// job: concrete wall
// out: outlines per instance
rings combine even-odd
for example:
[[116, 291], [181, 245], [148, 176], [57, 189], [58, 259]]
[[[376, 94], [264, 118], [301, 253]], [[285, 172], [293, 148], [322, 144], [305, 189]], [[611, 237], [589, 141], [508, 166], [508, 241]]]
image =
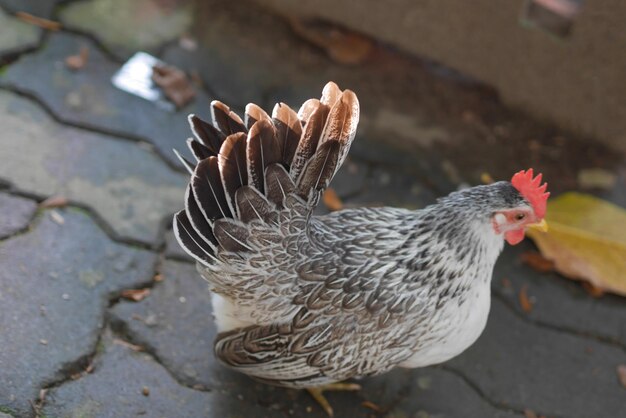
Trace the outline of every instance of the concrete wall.
[[428, 57], [460, 71], [497, 88], [505, 102], [521, 107], [538, 117], [597, 138], [619, 149], [626, 151], [626, 0], [585, 0], [579, 14], [575, 18], [573, 28], [568, 37], [560, 38], [522, 23], [520, 18], [525, 7], [525, 0], [324, 0], [310, 1], [276, 0], [254, 0], [285, 15], [321, 18], [339, 23], [396, 46], [410, 53]]

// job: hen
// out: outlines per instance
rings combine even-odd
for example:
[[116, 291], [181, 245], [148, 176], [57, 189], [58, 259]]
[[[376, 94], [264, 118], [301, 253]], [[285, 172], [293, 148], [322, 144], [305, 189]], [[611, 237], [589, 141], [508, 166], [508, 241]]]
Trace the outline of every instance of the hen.
[[182, 247], [197, 260], [200, 273], [210, 284], [215, 318], [219, 333], [215, 345], [216, 356], [228, 366], [264, 382], [295, 388], [310, 388], [330, 414], [332, 410], [319, 394], [326, 385], [346, 379], [383, 373], [397, 366], [415, 368], [443, 362], [461, 353], [478, 338], [485, 326], [490, 306], [490, 285], [492, 270], [506, 240], [513, 245], [523, 240], [525, 228], [533, 224], [545, 225], [546, 184], [540, 186], [541, 175], [533, 178], [532, 170], [515, 174], [510, 182], [504, 181], [455, 192], [426, 208], [418, 211], [387, 207], [346, 209], [323, 216], [311, 216], [320, 196], [346, 158], [360, 118], [358, 99], [351, 90], [342, 91], [332, 82], [325, 86], [321, 99], [308, 99], [297, 113], [281, 102], [275, 106], [271, 117], [254, 104], [247, 105], [243, 121], [222, 102], [212, 102], [212, 125], [193, 115], [188, 118], [195, 137], [187, 142], [198, 163], [181, 158], [192, 176], [185, 197], [185, 209], [174, 216], [174, 231]]

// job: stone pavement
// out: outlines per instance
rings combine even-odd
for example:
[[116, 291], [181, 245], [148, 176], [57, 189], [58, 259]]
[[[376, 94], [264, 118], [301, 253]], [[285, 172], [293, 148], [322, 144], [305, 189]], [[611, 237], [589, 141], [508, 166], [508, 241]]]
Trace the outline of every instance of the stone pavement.
[[[512, 171], [532, 166], [544, 172], [555, 192], [579, 188], [578, 174], [581, 169], [600, 168], [616, 175], [614, 186], [592, 192], [626, 207], [626, 165], [624, 158], [594, 142], [535, 120], [500, 103], [492, 91], [431, 62], [410, 57], [374, 44], [367, 60], [357, 66], [340, 65], [295, 35], [283, 19], [249, 4], [238, 7], [227, 1], [99, 0], [75, 1], [0, 0], [0, 331], [0, 417], [290, 417], [324, 417], [306, 393], [262, 385], [222, 367], [212, 356], [212, 341], [215, 334], [207, 289], [189, 258], [179, 249], [170, 230], [171, 214], [181, 208], [186, 176], [170, 149], [182, 149], [189, 134], [185, 115], [192, 112], [208, 117], [208, 103], [216, 97], [241, 110], [249, 100], [269, 108], [278, 99], [296, 106], [306, 97], [316, 96], [325, 82], [332, 79], [358, 93], [362, 103], [362, 122], [351, 156], [332, 185], [347, 205], [391, 205], [419, 208], [463, 184], [477, 184], [484, 171], [496, 178], [508, 178]], [[626, 362], [626, 302], [612, 295], [593, 299], [577, 284], [553, 274], [541, 274], [520, 263], [520, 254], [533, 248], [528, 242], [505, 251], [494, 272], [492, 309], [487, 328], [477, 343], [460, 356], [440, 366], [417, 370], [399, 370], [362, 381], [362, 392], [329, 394], [337, 416], [405, 418], [457, 417], [618, 417], [626, 411], [626, 389], [619, 384], [615, 367]], [[175, 113], [112, 88], [109, 77], [135, 50], [145, 50], [197, 75], [203, 85], [195, 102]], [[18, 20], [14, 14], [21, 10], [63, 22], [63, 30], [49, 33]], [[62, 61], [84, 46], [90, 50], [87, 64], [81, 71], [68, 71]], [[123, 290], [150, 289], [149, 295], [138, 303], [122, 298]], [[50, 196], [66, 196], [66, 208], [41, 207], [40, 203]], [[517, 296], [524, 287], [534, 304], [531, 312], [522, 311]], [[183, 35], [195, 43], [178, 41]]]

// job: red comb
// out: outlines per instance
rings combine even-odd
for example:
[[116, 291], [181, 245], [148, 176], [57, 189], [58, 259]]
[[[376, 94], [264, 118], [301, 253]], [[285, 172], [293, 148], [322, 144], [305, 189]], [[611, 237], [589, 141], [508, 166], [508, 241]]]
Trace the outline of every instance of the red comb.
[[547, 200], [550, 194], [549, 192], [546, 192], [547, 186], [547, 182], [540, 186], [542, 174], [539, 174], [533, 179], [533, 169], [531, 168], [526, 171], [522, 170], [514, 175], [511, 180], [512, 185], [517, 189], [524, 198], [530, 202], [537, 217], [541, 218], [545, 217]]

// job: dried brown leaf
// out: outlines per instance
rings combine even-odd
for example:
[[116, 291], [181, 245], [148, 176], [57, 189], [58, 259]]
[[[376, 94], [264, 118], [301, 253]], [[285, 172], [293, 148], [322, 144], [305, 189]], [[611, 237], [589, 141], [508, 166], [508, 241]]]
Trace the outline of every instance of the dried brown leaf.
[[339, 63], [351, 65], [358, 64], [370, 57], [374, 49], [374, 42], [369, 38], [356, 32], [325, 22], [292, 18], [289, 21], [294, 32], [303, 39], [326, 51], [330, 58]]
[[160, 282], [164, 280], [162, 279], [164, 279], [162, 274], [158, 273], [153, 277], [153, 280], [156, 282]]
[[527, 408], [525, 409], [524, 410], [524, 414], [525, 418], [538, 418], [537, 414], [533, 411]]
[[44, 29], [54, 31], [58, 31], [61, 27], [61, 23], [57, 22], [47, 19], [35, 16], [29, 13], [20, 11], [16, 13], [16, 17], [26, 23], [38, 26]]
[[153, 69], [152, 79], [158, 86], [162, 88], [166, 97], [174, 103], [178, 109], [192, 101], [196, 93], [185, 72], [173, 66], [165, 65], [156, 65]]
[[366, 401], [368, 400], [362, 402], [362, 406], [374, 410], [374, 411], [379, 413], [383, 412], [383, 409], [378, 405], [370, 401]]
[[625, 388], [626, 388], [626, 364], [621, 364], [617, 366], [617, 372], [619, 381], [621, 385]]
[[144, 348], [138, 345], [133, 344], [118, 338], [114, 338], [112, 343], [117, 344], [123, 346], [132, 350], [138, 352], [144, 351]]
[[543, 257], [539, 252], [533, 251], [527, 251], [522, 253], [520, 257], [523, 263], [528, 265], [535, 270], [539, 272], [545, 273], [549, 272], [554, 271], [554, 262]]
[[323, 195], [323, 201], [326, 206], [330, 211], [335, 211], [343, 209], [343, 203], [333, 188], [327, 188]]
[[528, 296], [527, 291], [527, 286], [528, 288], [527, 284], [523, 285], [519, 293], [519, 302], [521, 307], [524, 312], [529, 313], [532, 311], [533, 305]]
[[68, 199], [63, 196], [58, 195], [56, 196], [52, 196], [46, 199], [39, 204], [40, 209], [41, 208], [60, 208], [64, 207], [68, 205]]
[[150, 289], [149, 288], [145, 288], [143, 289], [131, 289], [125, 290], [121, 292], [121, 297], [130, 300], [137, 302], [141, 301], [142, 300], [147, 297], [150, 293]]
[[82, 69], [86, 64], [88, 60], [89, 54], [89, 49], [85, 46], [81, 46], [80, 50], [78, 54], [69, 56], [65, 58], [65, 63], [67, 68], [71, 70], [76, 71]]

